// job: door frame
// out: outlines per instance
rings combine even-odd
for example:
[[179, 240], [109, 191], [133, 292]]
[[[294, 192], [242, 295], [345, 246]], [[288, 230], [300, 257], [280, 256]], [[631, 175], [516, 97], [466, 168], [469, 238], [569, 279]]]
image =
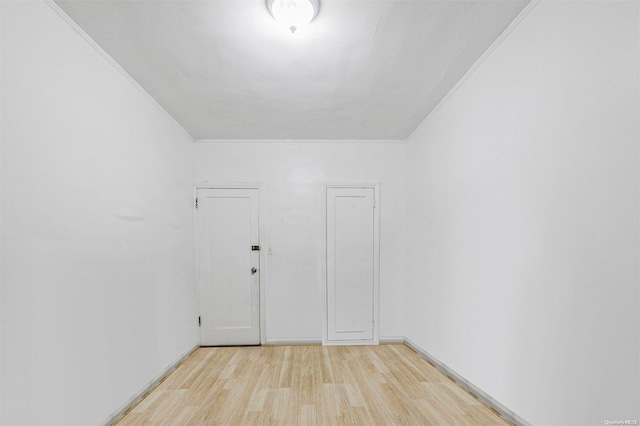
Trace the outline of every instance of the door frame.
[[[321, 274], [322, 296], [323, 328], [323, 335], [322, 339], [323, 345], [379, 345], [379, 314], [380, 259], [380, 213], [381, 199], [380, 195], [381, 183], [339, 183], [337, 184], [324, 184], [322, 190], [322, 214], [321, 237]], [[333, 341], [328, 340], [328, 300], [327, 293], [328, 289], [327, 274], [327, 191], [330, 188], [347, 188], [370, 189], [374, 189], [374, 280], [373, 313], [374, 319], [373, 340], [357, 340]]]
[[[260, 258], [258, 274], [259, 276], [259, 313], [260, 345], [266, 345], [266, 332], [265, 291], [265, 281], [266, 277], [265, 270], [265, 253], [266, 241], [263, 222], [264, 200], [264, 192], [262, 183], [221, 183], [217, 184], [208, 182], [194, 185], [193, 198], [195, 203], [199, 189], [258, 189], [258, 219], [260, 251]], [[201, 315], [200, 308], [200, 284], [199, 275], [200, 271], [198, 247], [198, 222], [197, 209], [194, 207], [194, 223], [196, 266], [196, 285], [198, 308], [198, 315]]]

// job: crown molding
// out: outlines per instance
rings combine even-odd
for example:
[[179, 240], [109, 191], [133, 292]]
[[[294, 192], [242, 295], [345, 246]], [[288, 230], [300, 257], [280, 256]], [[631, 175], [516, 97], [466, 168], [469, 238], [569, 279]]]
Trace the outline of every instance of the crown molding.
[[128, 73], [105, 51], [70, 17], [52, 0], [43, 0], [49, 7], [79, 35], [117, 71], [152, 104], [158, 110], [183, 133], [187, 136], [189, 140], [194, 141], [193, 136], [187, 132], [185, 128], [176, 121], [174, 117], [165, 110], [139, 83]]
[[520, 24], [543, 0], [531, 0], [527, 5], [477, 60], [446, 95], [440, 101], [429, 113], [410, 135], [406, 141], [411, 141], [418, 132], [424, 127], [440, 108], [442, 108], [448, 101], [480, 67]]
[[144, 96], [168, 119], [193, 142], [202, 143], [324, 143], [330, 143], [401, 144], [411, 141], [415, 136], [464, 84], [503, 41], [508, 37], [542, 0], [531, 0], [522, 11], [475, 62], [456, 84], [431, 111], [406, 139], [199, 139], [195, 138], [181, 125], [129, 74], [107, 53], [74, 21], [52, 0], [42, 0], [96, 51]]
[[293, 143], [298, 144], [303, 143], [318, 143], [351, 144], [355, 143], [370, 144], [403, 144], [408, 141], [405, 139], [195, 139], [194, 142], [199, 143], [262, 143], [266, 144], [277, 143]]

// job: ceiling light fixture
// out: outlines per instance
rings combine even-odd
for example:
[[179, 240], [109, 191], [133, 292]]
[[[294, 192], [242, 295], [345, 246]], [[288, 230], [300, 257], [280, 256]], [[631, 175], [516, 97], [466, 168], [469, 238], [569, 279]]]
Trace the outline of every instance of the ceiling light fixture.
[[270, 13], [276, 21], [286, 27], [291, 33], [295, 33], [299, 29], [310, 23], [317, 15], [319, 11], [319, 0], [266, 0], [267, 7]]

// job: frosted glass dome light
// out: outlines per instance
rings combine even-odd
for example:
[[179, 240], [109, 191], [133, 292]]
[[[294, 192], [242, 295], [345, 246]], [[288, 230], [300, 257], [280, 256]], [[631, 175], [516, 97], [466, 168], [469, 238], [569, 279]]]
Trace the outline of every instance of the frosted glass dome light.
[[286, 27], [291, 33], [295, 33], [299, 29], [310, 23], [316, 16], [319, 10], [319, 0], [267, 0], [267, 8], [276, 21]]

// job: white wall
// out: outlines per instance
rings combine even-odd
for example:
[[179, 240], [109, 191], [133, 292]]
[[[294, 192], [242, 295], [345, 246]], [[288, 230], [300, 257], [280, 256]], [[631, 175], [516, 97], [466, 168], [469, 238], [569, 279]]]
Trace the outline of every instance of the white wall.
[[[2, 232], [1, 228], [2, 218], [2, 199], [1, 195], [2, 181], [2, 137], [3, 133], [2, 116], [2, 104], [4, 97], [2, 91], [2, 84], [0, 83], [0, 256], [1, 259], [2, 248]], [[2, 422], [2, 385], [2, 367], [2, 321], [2, 272], [1, 260], [0, 261], [0, 425]], [[2, 39], [2, 16], [3, 2], [0, 0], [0, 53], [3, 44]], [[3, 68], [2, 63], [2, 55], [0, 54], [0, 82], [2, 80], [2, 72]]]
[[201, 184], [250, 182], [264, 184], [264, 214], [263, 223], [266, 240], [261, 243], [266, 249], [271, 248], [273, 255], [266, 255], [266, 341], [322, 340], [321, 248], [322, 190], [324, 183], [381, 183], [381, 223], [380, 338], [403, 336], [404, 228], [405, 184], [405, 146], [400, 144], [380, 143], [285, 143], [267, 142], [259, 143], [202, 143], [196, 143], [195, 152], [196, 182]]
[[184, 133], [43, 2], [2, 2], [2, 303], [2, 423], [9, 425], [87, 425], [100, 423], [198, 342], [192, 210], [192, 142]]
[[639, 198], [638, 59], [639, 3], [633, 2], [598, 1], [544, 2], [537, 6], [412, 138], [408, 146], [406, 329], [407, 337], [533, 425], [602, 425], [605, 420], [640, 420], [638, 245]]

